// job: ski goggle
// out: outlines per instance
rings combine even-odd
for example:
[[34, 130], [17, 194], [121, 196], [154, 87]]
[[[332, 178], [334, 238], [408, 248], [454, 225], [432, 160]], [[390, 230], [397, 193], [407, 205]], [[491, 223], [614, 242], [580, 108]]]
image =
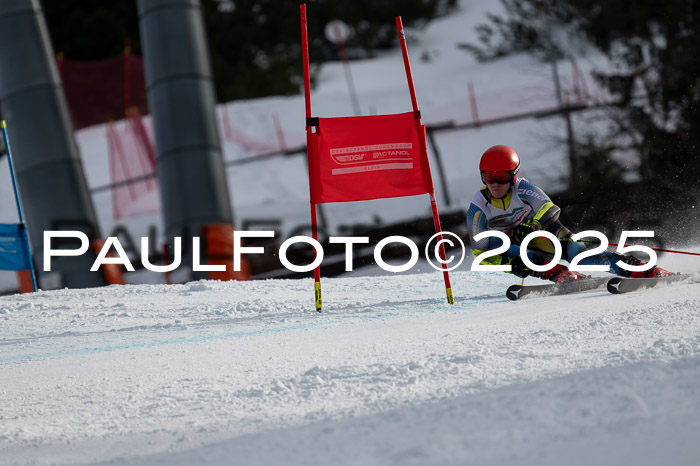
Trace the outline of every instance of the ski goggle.
[[499, 184], [508, 184], [512, 182], [513, 176], [513, 172], [509, 171], [500, 171], [496, 172], [481, 172], [482, 181], [486, 184], [496, 183]]

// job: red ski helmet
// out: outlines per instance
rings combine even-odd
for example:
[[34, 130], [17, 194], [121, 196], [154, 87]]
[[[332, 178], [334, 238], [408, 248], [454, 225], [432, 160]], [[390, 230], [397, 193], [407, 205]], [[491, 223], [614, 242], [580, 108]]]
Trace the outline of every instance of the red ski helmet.
[[486, 150], [482, 156], [479, 165], [482, 180], [485, 184], [486, 178], [504, 183], [509, 182], [514, 185], [516, 183], [520, 165], [520, 160], [515, 150], [508, 146], [502, 145], [495, 145]]

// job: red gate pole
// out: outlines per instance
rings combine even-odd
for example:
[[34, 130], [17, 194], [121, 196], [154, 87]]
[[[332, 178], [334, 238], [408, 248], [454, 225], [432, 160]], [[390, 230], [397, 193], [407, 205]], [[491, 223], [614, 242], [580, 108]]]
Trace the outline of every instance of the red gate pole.
[[[448, 269], [445, 259], [445, 253], [439, 215], [432, 182], [432, 175], [430, 174], [431, 181], [430, 198], [435, 229], [439, 243], [439, 250], [446, 290], [447, 300], [449, 304], [454, 304]], [[414, 114], [418, 124], [422, 128], [424, 128], [421, 122], [410, 64], [406, 45], [404, 28], [403, 27], [401, 17], [399, 15], [395, 19], [401, 47], [408, 85], [412, 103]], [[425, 131], [423, 129], [423, 132], [419, 134], [425, 142]], [[427, 157], [427, 147], [424, 161], [428, 162]]]
[[401, 47], [402, 53], [408, 84], [412, 105], [414, 112], [418, 112], [418, 108], [417, 101], [411, 69], [406, 45], [404, 28], [403, 27], [401, 17], [399, 16], [395, 18], [395, 19]]
[[[315, 147], [313, 143], [313, 127], [310, 120], [312, 115], [311, 111], [310, 92], [309, 62], [308, 45], [306, 5], [301, 3], [300, 7], [303, 62], [306, 120], [307, 152], [310, 182], [310, 199], [312, 230], [312, 236], [314, 240], [318, 241], [317, 221], [317, 212], [313, 189], [314, 184], [311, 179], [315, 170], [313, 165], [314, 161], [310, 155]], [[320, 277], [320, 264], [314, 270], [315, 307], [317, 312], [322, 312], [321, 286]], [[316, 260], [317, 255], [316, 248], [313, 248], [313, 259]]]

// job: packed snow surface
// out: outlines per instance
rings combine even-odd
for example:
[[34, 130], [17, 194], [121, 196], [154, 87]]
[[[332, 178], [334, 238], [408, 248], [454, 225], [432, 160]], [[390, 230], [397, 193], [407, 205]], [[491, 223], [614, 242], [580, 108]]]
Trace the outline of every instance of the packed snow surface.
[[299, 464], [385, 465], [426, 464], [697, 464], [700, 447], [700, 284], [685, 284], [615, 296], [603, 290], [509, 302], [503, 293], [514, 277], [498, 273], [453, 272], [456, 303], [447, 305], [441, 273], [440, 272], [323, 279], [324, 313], [313, 309], [313, 283], [311, 279], [240, 282], [201, 281], [182, 285], [130, 285], [91, 289], [58, 290], [0, 297], [0, 464], [113, 464], [144, 465], [243, 464], [259, 465]]
[[[441, 273], [377, 275], [367, 270], [323, 282], [324, 313], [314, 312], [313, 282], [307, 279], [242, 282], [198, 282], [182, 285], [129, 285], [86, 290], [58, 290], [0, 297], [0, 465], [97, 464], [128, 465], [581, 465], [697, 465], [700, 451], [700, 284], [686, 284], [617, 296], [602, 290], [508, 302], [504, 290], [516, 280], [506, 274], [472, 273], [467, 263], [452, 275], [456, 304], [446, 304]], [[461, 1], [459, 11], [408, 34], [418, 39], [409, 43], [418, 97], [425, 123], [472, 121], [467, 83], [475, 85], [481, 119], [555, 106], [550, 67], [522, 55], [488, 64], [478, 63], [454, 44], [475, 39], [474, 26], [499, 4], [489, 0]], [[563, 188], [567, 173], [566, 151], [557, 142], [565, 133], [562, 119], [518, 121], [469, 131], [435, 134], [447, 171], [444, 181], [434, 171], [441, 212], [465, 208], [481, 185], [476, 167], [482, 150], [494, 144], [511, 144], [524, 157], [523, 174], [549, 192]], [[302, 155], [228, 167], [227, 178], [239, 229], [248, 222], [277, 220], [283, 234], [308, 223], [308, 181]], [[219, 106], [217, 115], [228, 115], [232, 126], [257, 141], [275, 141], [272, 116], [278, 116], [289, 148], [304, 144], [302, 95], [235, 102]], [[410, 110], [399, 49], [351, 65], [363, 113], [396, 113]], [[347, 223], [393, 222], [431, 213], [427, 199], [420, 197], [325, 205], [331, 233]], [[341, 64], [325, 64], [312, 95], [314, 115], [345, 116], [353, 114]], [[89, 187], [93, 189], [110, 181], [105, 126], [82, 129], [76, 136]], [[136, 216], [119, 223], [114, 219], [110, 192], [92, 194], [101, 230], [107, 236], [123, 225], [137, 238], [163, 223], [160, 214]], [[0, 160], [0, 222], [17, 222], [7, 162]], [[224, 159], [229, 162], [259, 153], [228, 138], [222, 129]], [[677, 272], [697, 273], [699, 258], [666, 259], [659, 265]], [[15, 284], [14, 273], [0, 272], [0, 290]], [[562, 86], [571, 88], [570, 65], [561, 62]], [[578, 64], [583, 75], [596, 65], [582, 58]], [[157, 191], [140, 202], [157, 208]], [[448, 206], [440, 188], [445, 181], [453, 202]], [[575, 120], [578, 129], [594, 127], [592, 122]]]

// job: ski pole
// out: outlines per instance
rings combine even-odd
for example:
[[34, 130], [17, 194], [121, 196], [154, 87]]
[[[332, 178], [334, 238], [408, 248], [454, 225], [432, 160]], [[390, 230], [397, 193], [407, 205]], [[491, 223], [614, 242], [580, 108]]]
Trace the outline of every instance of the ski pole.
[[[669, 253], [682, 254], [700, 256], [700, 253], [696, 253], [683, 251], [664, 249], [656, 248], [649, 248], [651, 249], [658, 252], [665, 252]], [[619, 245], [614, 243], [609, 243], [609, 246], [617, 247]]]
[[[679, 254], [684, 254], [689, 255], [700, 256], [700, 253], [696, 253], [684, 251], [673, 250], [657, 248], [649, 248], [657, 252], [663, 252]], [[600, 244], [599, 242], [592, 240], [581, 239], [577, 241], [587, 244], [591, 244], [596, 245]], [[608, 246], [612, 247], [616, 247], [619, 245], [615, 243], [608, 243]]]

